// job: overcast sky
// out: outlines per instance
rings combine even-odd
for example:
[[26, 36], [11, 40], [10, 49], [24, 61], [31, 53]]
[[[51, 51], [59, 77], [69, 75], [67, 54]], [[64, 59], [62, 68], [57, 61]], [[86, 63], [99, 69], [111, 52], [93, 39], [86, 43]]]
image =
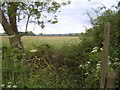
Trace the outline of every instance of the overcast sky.
[[[28, 29], [30, 31], [32, 31], [37, 34], [40, 33], [49, 34], [53, 33], [51, 34], [55, 34], [72, 33], [80, 33], [85, 31], [85, 27], [88, 28], [92, 27], [91, 26], [91, 24], [90, 24], [88, 16], [84, 13], [88, 12], [86, 11], [90, 12], [93, 17], [95, 17], [96, 16], [93, 10], [92, 9], [92, 8], [96, 9], [103, 4], [104, 5], [109, 8], [113, 5], [117, 5], [117, 1], [120, 1], [118, 0], [91, 0], [90, 2], [87, 0], [71, 0], [71, 4], [63, 7], [60, 10], [62, 11], [56, 15], [58, 15], [58, 22], [59, 23], [55, 24], [46, 23], [46, 28], [45, 26], [44, 30], [39, 27], [40, 26], [35, 25], [35, 29], [34, 26], [34, 24], [29, 24]], [[23, 21], [20, 25], [19, 23], [19, 28], [18, 26], [19, 31], [24, 31], [25, 29], [25, 24]], [[2, 26], [0, 24], [0, 33], [4, 31], [2, 31]]]

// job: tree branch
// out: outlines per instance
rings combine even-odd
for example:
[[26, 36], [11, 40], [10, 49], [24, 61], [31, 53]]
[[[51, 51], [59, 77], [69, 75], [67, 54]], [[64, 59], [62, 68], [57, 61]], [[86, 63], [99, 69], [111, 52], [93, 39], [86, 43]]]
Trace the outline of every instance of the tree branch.
[[31, 14], [31, 11], [30, 14], [28, 16], [26, 25], [25, 32], [25, 33], [20, 36], [23, 36], [28, 33], [27, 30], [28, 25]]
[[16, 34], [18, 34], [17, 22], [16, 21], [17, 9], [18, 5], [17, 4], [19, 3], [15, 2], [9, 2], [10, 7], [9, 5], [8, 10], [9, 21], [11, 26], [11, 27]]
[[11, 35], [15, 34], [7, 20], [3, 13], [3, 11], [2, 11], [0, 7], [0, 12], [2, 12], [1, 15], [2, 13], [2, 19], [1, 23], [3, 27], [5, 32], [9, 35]]

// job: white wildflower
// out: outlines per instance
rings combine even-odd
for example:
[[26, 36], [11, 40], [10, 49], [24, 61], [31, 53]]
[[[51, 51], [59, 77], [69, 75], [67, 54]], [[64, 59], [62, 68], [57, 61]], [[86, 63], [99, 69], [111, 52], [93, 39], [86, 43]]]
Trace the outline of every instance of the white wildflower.
[[97, 69], [101, 68], [99, 67], [101, 66], [97, 66]]
[[108, 65], [111, 65], [111, 61], [109, 59], [108, 61]]
[[81, 65], [79, 65], [79, 68], [84, 67]]
[[97, 47], [92, 48], [95, 50], [99, 48]]
[[95, 52], [97, 52], [98, 48], [99, 47], [94, 47], [92, 51], [92, 53]]
[[31, 53], [33, 53], [37, 51], [38, 50], [30, 50]]
[[89, 64], [90, 64], [90, 62], [86, 62]]
[[0, 87], [4, 87], [6, 85], [2, 84], [1, 83]]
[[87, 75], [88, 75], [88, 71], [87, 73], [84, 74]]
[[98, 61], [98, 63], [101, 63], [101, 61]]
[[89, 66], [87, 65], [89, 64], [85, 64], [85, 67]]
[[120, 62], [115, 62], [114, 64], [116, 65], [120, 65]]
[[7, 88], [11, 88], [11, 85], [7, 85]]
[[24, 56], [25, 56], [25, 54], [21, 54]]
[[17, 88], [17, 85], [13, 85], [13, 88]]
[[8, 84], [12, 84], [12, 82], [8, 82]]
[[97, 65], [97, 69], [100, 69], [100, 65], [102, 64], [98, 63], [95, 65]]
[[115, 58], [115, 61], [118, 61], [119, 59], [120, 58]]
[[104, 48], [100, 48], [101, 52], [103, 49]]
[[100, 66], [100, 63], [98, 63], [97, 66]]

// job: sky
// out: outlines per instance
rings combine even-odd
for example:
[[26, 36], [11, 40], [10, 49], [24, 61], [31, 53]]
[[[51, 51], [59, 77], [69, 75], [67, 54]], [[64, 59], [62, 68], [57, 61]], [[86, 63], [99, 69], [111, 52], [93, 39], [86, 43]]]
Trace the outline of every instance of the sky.
[[[104, 5], [108, 8], [109, 8], [113, 5], [117, 5], [117, 2], [120, 0], [91, 0], [90, 2], [87, 0], [70, 0], [71, 2], [72, 3], [66, 6], [64, 6], [59, 10], [62, 12], [58, 13], [57, 12], [58, 19], [58, 23], [56, 24], [52, 24], [48, 23], [44, 24], [47, 26], [43, 29], [41, 29], [40, 26], [32, 24], [29, 24], [28, 27], [28, 31], [32, 31], [36, 34], [42, 33], [45, 34], [59, 34], [74, 33], [78, 33], [85, 32], [86, 28], [90, 28], [93, 26], [90, 24], [89, 17], [85, 14], [88, 12], [95, 18], [97, 16], [93, 10], [94, 9], [96, 9], [103, 4]], [[22, 23], [18, 24], [18, 30], [21, 31], [25, 31], [25, 22], [20, 22]], [[3, 32], [2, 27], [0, 24], [0, 33]]]

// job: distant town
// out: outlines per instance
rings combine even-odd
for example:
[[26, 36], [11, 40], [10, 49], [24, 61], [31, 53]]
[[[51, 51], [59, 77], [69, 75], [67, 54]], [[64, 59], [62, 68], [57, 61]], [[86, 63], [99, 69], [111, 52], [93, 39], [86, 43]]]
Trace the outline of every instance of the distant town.
[[[79, 36], [80, 33], [73, 33], [61, 34], [44, 34], [42, 33], [36, 34], [31, 31], [30, 31], [26, 33], [22, 32], [19, 32], [20, 35], [29, 36]], [[5, 33], [0, 33], [0, 36], [7, 36], [7, 34]]]

